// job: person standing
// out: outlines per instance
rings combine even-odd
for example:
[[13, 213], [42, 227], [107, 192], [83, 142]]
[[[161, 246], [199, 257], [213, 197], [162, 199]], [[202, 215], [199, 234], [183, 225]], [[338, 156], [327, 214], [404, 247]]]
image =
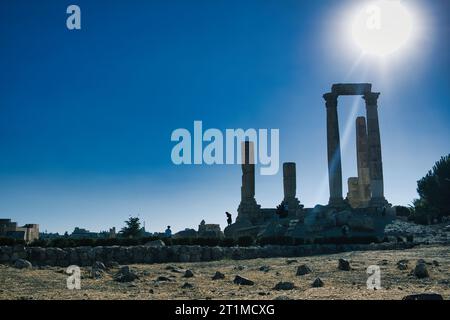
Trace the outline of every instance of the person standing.
[[232, 224], [232, 215], [228, 212], [226, 212], [227, 220], [227, 224], [230, 225]]

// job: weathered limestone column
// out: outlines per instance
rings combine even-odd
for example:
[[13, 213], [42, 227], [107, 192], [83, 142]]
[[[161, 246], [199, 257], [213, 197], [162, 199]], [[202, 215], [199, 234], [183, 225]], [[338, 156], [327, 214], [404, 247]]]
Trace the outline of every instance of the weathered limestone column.
[[360, 207], [360, 193], [359, 182], [358, 177], [349, 177], [347, 181], [348, 185], [348, 187], [347, 200], [350, 205], [352, 208], [356, 208]]
[[356, 122], [356, 142], [357, 160], [358, 182], [359, 196], [360, 206], [367, 206], [370, 199], [370, 175], [369, 166], [368, 145], [368, 141], [366, 125], [366, 121], [365, 117], [357, 117]]
[[241, 201], [246, 201], [254, 198], [255, 194], [255, 168], [254, 151], [254, 147], [253, 142], [245, 141], [242, 145], [242, 176], [241, 197]]
[[247, 220], [252, 223], [256, 223], [260, 217], [260, 207], [257, 203], [255, 199], [255, 169], [254, 146], [253, 142], [249, 141], [242, 142], [242, 176], [241, 197], [241, 201], [238, 208], [238, 215], [235, 222], [239, 222], [243, 220]]
[[327, 117], [327, 140], [328, 162], [329, 184], [330, 194], [329, 205], [334, 206], [338, 206], [343, 204], [342, 189], [342, 175], [341, 160], [340, 141], [337, 108], [337, 94], [331, 93], [325, 93], [323, 96], [326, 101]]
[[292, 162], [283, 163], [283, 176], [284, 198], [283, 203], [287, 205], [289, 213], [296, 213], [297, 210], [301, 208], [299, 200], [296, 197], [296, 164]]
[[370, 181], [371, 195], [370, 206], [382, 206], [388, 203], [384, 197], [382, 160], [381, 149], [381, 145], [377, 105], [377, 100], [379, 96], [379, 93], [370, 92], [365, 94], [363, 97], [366, 102], [367, 128], [368, 144], [368, 151], [369, 167]]

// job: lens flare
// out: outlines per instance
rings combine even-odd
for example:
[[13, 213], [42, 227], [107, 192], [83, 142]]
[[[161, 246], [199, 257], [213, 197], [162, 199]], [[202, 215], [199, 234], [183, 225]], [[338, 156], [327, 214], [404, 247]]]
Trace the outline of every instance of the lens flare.
[[353, 22], [352, 29], [353, 38], [358, 47], [365, 53], [381, 56], [385, 56], [397, 51], [410, 41], [413, 31], [413, 17], [409, 11], [400, 1], [390, 0], [381, 0], [379, 1], [371, 2], [359, 8]]

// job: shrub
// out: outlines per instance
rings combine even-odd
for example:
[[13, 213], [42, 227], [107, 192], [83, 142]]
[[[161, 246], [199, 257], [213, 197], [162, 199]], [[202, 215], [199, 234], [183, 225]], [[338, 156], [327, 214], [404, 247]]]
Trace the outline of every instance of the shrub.
[[413, 202], [413, 206], [411, 211], [410, 220], [418, 224], [421, 224], [425, 225], [430, 224], [432, 223], [434, 219], [438, 219], [439, 215], [439, 213], [437, 209], [430, 206], [427, 202], [422, 199], [414, 199]]
[[408, 207], [402, 206], [398, 205], [400, 206], [395, 206], [397, 216], [408, 217], [411, 215], [411, 211]]
[[440, 220], [443, 216], [450, 216], [450, 153], [449, 155], [443, 156], [424, 177], [417, 182], [417, 191], [420, 197], [419, 200], [415, 200], [414, 205], [415, 208], [417, 219], [421, 221], [427, 220], [428, 223], [434, 219]]

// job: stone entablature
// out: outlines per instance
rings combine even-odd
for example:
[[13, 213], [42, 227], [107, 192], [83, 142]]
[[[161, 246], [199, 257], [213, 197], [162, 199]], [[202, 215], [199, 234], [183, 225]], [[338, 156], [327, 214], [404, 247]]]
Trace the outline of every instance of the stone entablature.
[[39, 239], [39, 224], [27, 224], [21, 227], [18, 226], [17, 222], [12, 222], [11, 219], [0, 219], [0, 237], [15, 238], [13, 239], [23, 240], [28, 243], [33, 241]]

